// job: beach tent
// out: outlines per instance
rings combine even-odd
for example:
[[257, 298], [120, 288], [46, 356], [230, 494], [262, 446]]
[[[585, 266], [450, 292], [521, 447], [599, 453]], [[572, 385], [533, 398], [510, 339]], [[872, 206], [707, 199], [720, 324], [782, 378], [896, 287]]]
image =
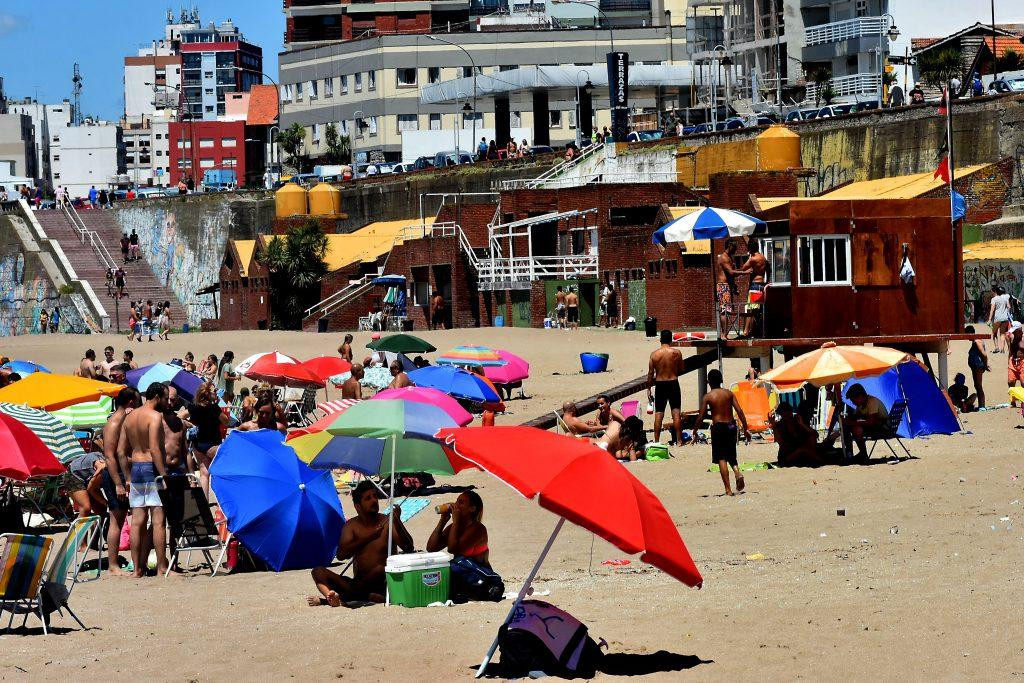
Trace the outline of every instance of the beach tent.
[[949, 401], [925, 367], [916, 361], [908, 361], [899, 364], [879, 376], [851, 380], [844, 388], [844, 396], [853, 383], [860, 383], [868, 394], [879, 398], [889, 410], [896, 400], [905, 400], [908, 408], [897, 432], [900, 437], [911, 438], [933, 434], [950, 434], [961, 431], [961, 427]]

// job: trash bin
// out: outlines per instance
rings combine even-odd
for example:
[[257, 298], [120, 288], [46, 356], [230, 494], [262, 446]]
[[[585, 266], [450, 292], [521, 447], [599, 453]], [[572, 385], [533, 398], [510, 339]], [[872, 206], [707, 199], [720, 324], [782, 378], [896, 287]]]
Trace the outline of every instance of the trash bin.
[[584, 374], [603, 372], [607, 371], [609, 359], [609, 355], [601, 353], [585, 353], [580, 354], [582, 369]]
[[657, 322], [657, 318], [649, 316], [644, 320], [645, 329], [645, 333], [647, 337], [654, 337], [658, 336]]
[[328, 332], [329, 318], [324, 317], [317, 320], [317, 333], [324, 333]]
[[494, 317], [494, 327], [504, 327], [504, 316], [499, 315]]

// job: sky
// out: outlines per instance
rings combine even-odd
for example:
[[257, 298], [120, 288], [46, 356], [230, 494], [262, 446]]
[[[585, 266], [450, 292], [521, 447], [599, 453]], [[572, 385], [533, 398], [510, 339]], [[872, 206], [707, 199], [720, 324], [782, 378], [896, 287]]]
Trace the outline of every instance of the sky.
[[[171, 5], [155, 0], [105, 0], [101, 3], [76, 0], [31, 0], [0, 5], [0, 77], [4, 77], [7, 97], [19, 98], [29, 96], [50, 103], [70, 96], [73, 65], [77, 60], [84, 82], [82, 101], [84, 114], [119, 120], [123, 110], [123, 56], [136, 54], [139, 47], [162, 35], [167, 7], [178, 9], [180, 0]], [[892, 51], [901, 53], [911, 37], [942, 36], [979, 21], [990, 22], [989, 3], [982, 0], [890, 0], [890, 8], [901, 34]], [[284, 24], [281, 0], [204, 0], [197, 2], [204, 23], [230, 18], [241, 28], [248, 41], [263, 47], [265, 73], [277, 77], [277, 55], [282, 43]], [[996, 18], [998, 23], [1024, 22], [1023, 0], [995, 0]]]
[[163, 36], [167, 8], [173, 8], [176, 15], [182, 4], [197, 4], [204, 24], [231, 18], [248, 41], [263, 47], [264, 71], [277, 79], [277, 54], [282, 48], [285, 21], [281, 0], [173, 0], [104, 0], [100, 2], [83, 2], [79, 0], [29, 0], [22, 2], [0, 3], [0, 72], [8, 98], [34, 97], [45, 103], [70, 98], [73, 66], [77, 60], [83, 79], [82, 106], [84, 114], [117, 121], [123, 113], [123, 57], [136, 54], [139, 48]]

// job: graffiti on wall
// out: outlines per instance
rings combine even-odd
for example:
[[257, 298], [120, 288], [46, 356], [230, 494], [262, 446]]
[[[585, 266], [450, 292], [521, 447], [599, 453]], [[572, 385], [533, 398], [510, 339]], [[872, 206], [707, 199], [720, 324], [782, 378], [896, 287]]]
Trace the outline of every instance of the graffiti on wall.
[[202, 319], [215, 317], [215, 305], [208, 294], [197, 298], [196, 291], [219, 280], [220, 267], [232, 221], [232, 215], [226, 203], [213, 210], [208, 203], [200, 210], [191, 205], [184, 204], [180, 207], [134, 208], [118, 211], [118, 220], [125, 233], [135, 229], [140, 237], [140, 247], [158, 279], [172, 290], [185, 307], [187, 319], [195, 327]]
[[59, 325], [61, 332], [85, 332], [88, 328], [74, 304], [68, 306], [38, 263], [34, 263], [35, 257], [26, 258], [20, 249], [10, 250], [0, 255], [0, 337], [38, 333], [42, 332], [40, 324], [40, 314], [45, 309], [50, 316], [54, 308], [60, 308]]
[[987, 305], [991, 299], [991, 287], [997, 284], [1003, 286], [1010, 295], [1019, 299], [1024, 295], [1024, 262], [1009, 260], [987, 260], [985, 261], [965, 261], [964, 266], [965, 298], [965, 321], [970, 322], [982, 322], [987, 319], [988, 313]]

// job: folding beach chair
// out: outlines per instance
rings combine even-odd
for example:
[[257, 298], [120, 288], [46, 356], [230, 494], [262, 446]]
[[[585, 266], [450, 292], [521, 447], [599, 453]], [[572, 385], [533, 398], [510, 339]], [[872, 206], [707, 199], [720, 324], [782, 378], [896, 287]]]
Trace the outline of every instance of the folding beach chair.
[[640, 417], [640, 412], [639, 407], [640, 403], [638, 400], [633, 400], [629, 401], [623, 401], [620, 405], [620, 412], [624, 419], [633, 416]]
[[[175, 547], [165, 576], [178, 566], [180, 553], [186, 553], [185, 567], [189, 565], [191, 554], [194, 550], [203, 554], [211, 570], [211, 576], [215, 576], [223, 560], [230, 537], [226, 541], [221, 539], [218, 524], [215, 520], [211, 508], [214, 504], [210, 504], [197, 478], [191, 474], [182, 477], [173, 477], [166, 480], [168, 487], [182, 486], [184, 490], [183, 512], [180, 532], [175, 534]], [[162, 489], [165, 480], [158, 476], [157, 481]], [[215, 563], [211, 553], [221, 551]]]
[[889, 416], [888, 424], [885, 431], [874, 435], [865, 435], [865, 440], [873, 442], [870, 450], [868, 456], [870, 458], [879, 441], [883, 441], [889, 449], [896, 460], [902, 460], [893, 448], [890, 442], [895, 441], [902, 449], [905, 452], [908, 459], [913, 457], [902, 441], [898, 434], [898, 430], [902, 422], [907, 409], [907, 403], [903, 400], [896, 400], [893, 404], [888, 414]]
[[770, 411], [770, 404], [768, 392], [763, 386], [759, 386], [750, 381], [741, 381], [731, 387], [737, 401], [744, 413], [750, 433], [763, 433], [770, 430], [768, 419]]
[[47, 517], [56, 522], [70, 523], [68, 512], [70, 505], [69, 499], [62, 491], [63, 478], [59, 476], [48, 476], [28, 479], [24, 482], [12, 482], [13, 487], [22, 502], [22, 508], [29, 512], [35, 511], [42, 517]]
[[74, 586], [78, 581], [78, 577], [87, 552], [80, 550], [83, 546], [87, 548], [100, 528], [100, 516], [91, 516], [84, 518], [78, 518], [73, 521], [59, 549], [51, 557], [41, 589], [41, 607], [44, 630], [49, 624], [50, 616], [54, 611], [62, 614], [65, 609], [82, 629], [88, 629], [67, 604]]
[[37, 613], [43, 624], [44, 633], [48, 633], [42, 605], [41, 593], [44, 565], [53, 542], [51, 538], [33, 535], [15, 534], [1, 534], [0, 540], [4, 541], [3, 549], [0, 555], [0, 616], [5, 611], [12, 613], [4, 632], [10, 632], [15, 614], [25, 614], [23, 625], [27, 622], [28, 614]]
[[[47, 573], [47, 581], [54, 581], [54, 577], [66, 573], [70, 573], [70, 580], [75, 583], [99, 579], [102, 569], [102, 544], [98, 543], [104, 528], [103, 521], [99, 515], [87, 517], [74, 519], [71, 523], [63, 542], [56, 555]], [[79, 578], [90, 553], [96, 554], [96, 576], [90, 579]]]

